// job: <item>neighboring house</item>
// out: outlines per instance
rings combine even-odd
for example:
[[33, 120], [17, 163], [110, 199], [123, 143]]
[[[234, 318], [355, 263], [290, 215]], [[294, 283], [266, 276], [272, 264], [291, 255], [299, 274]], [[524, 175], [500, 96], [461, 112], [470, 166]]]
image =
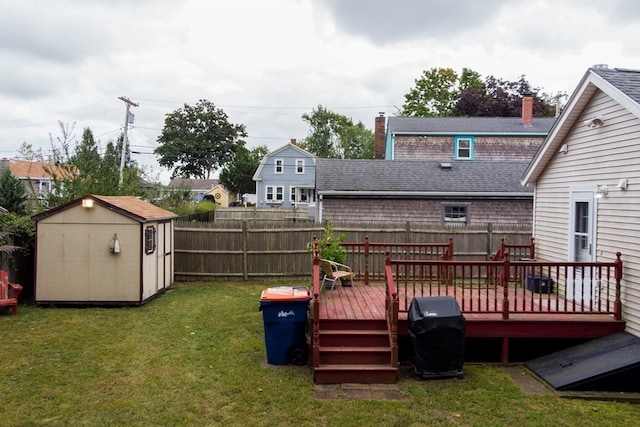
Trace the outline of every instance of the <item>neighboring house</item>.
[[556, 118], [533, 118], [532, 113], [533, 98], [526, 96], [523, 100], [522, 114], [520, 118], [516, 117], [389, 117], [385, 130], [385, 116], [376, 117], [374, 134], [376, 158], [390, 160], [481, 161], [502, 161], [529, 162], [549, 132]]
[[279, 207], [288, 208], [300, 206], [306, 207], [314, 203], [316, 198], [315, 189], [316, 157], [312, 154], [297, 146], [294, 139], [290, 143], [271, 152], [262, 159], [253, 177], [256, 184], [257, 207]]
[[447, 162], [398, 160], [394, 161], [365, 160], [316, 159], [316, 188], [318, 199], [315, 213], [317, 221], [329, 220], [352, 221], [370, 220], [391, 221], [416, 221], [439, 222], [446, 224], [505, 223], [531, 224], [532, 219], [531, 212], [533, 191], [520, 185], [520, 178], [528, 163], [499, 161], [472, 162], [458, 161]]
[[595, 261], [613, 262], [618, 251], [622, 253], [623, 273], [621, 296], [623, 317], [628, 332], [640, 337], [640, 70], [610, 69], [605, 66], [589, 68], [582, 78], [548, 137], [524, 173], [522, 179], [523, 184], [535, 187], [533, 232], [536, 240], [536, 258], [543, 260]]
[[53, 184], [53, 178], [52, 173], [59, 171], [62, 175], [64, 170], [51, 163], [2, 158], [0, 161], [0, 174], [8, 169], [13, 176], [21, 180], [25, 187], [29, 199], [32, 203], [38, 200], [42, 200], [49, 192], [54, 191]]
[[35, 301], [40, 304], [78, 304], [139, 305], [169, 288], [174, 281], [174, 242], [173, 235], [175, 214], [131, 196], [107, 196], [89, 195], [46, 211], [33, 217], [36, 225]]
[[217, 204], [221, 207], [228, 207], [231, 200], [230, 199], [229, 193], [224, 186], [219, 184], [205, 194], [204, 199], [211, 201]]
[[166, 191], [189, 191], [191, 200], [197, 202], [202, 200], [206, 194], [219, 185], [219, 179], [199, 179], [175, 178], [170, 181]]

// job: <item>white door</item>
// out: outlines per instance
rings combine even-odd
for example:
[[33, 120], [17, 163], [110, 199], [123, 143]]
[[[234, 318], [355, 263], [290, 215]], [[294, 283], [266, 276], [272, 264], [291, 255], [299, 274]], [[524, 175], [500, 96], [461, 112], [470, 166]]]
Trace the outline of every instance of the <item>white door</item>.
[[[581, 191], [572, 191], [571, 195], [570, 218], [569, 253], [570, 260], [580, 262], [590, 262], [595, 260], [595, 245], [594, 236], [595, 214], [594, 191], [579, 190]], [[587, 305], [596, 295], [596, 281], [591, 281], [591, 270], [587, 268], [577, 268], [568, 270], [567, 287], [567, 298]]]

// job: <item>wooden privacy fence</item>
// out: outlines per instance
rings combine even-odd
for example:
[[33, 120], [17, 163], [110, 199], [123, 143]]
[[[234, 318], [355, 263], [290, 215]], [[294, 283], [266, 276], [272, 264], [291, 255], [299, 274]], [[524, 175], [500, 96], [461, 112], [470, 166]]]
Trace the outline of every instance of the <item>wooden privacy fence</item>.
[[[307, 250], [307, 244], [313, 241], [314, 236], [322, 236], [323, 224], [306, 221], [245, 221], [229, 220], [212, 222], [176, 222], [174, 238], [175, 279], [180, 281], [197, 280], [232, 280], [303, 278], [310, 279], [314, 255]], [[365, 280], [365, 271], [369, 272], [366, 280], [384, 280], [384, 258], [387, 248], [405, 254], [412, 244], [431, 244], [433, 252], [415, 255], [423, 259], [427, 256], [434, 259], [442, 256], [441, 250], [450, 243], [455, 246], [456, 259], [487, 260], [499, 249], [501, 237], [512, 244], [527, 244], [531, 237], [531, 228], [510, 224], [494, 224], [448, 227], [438, 223], [343, 223], [333, 222], [333, 229], [337, 235], [344, 234], [346, 238], [344, 245], [348, 251], [347, 263], [353, 266], [358, 275], [357, 280]], [[365, 255], [367, 243], [369, 252]]]

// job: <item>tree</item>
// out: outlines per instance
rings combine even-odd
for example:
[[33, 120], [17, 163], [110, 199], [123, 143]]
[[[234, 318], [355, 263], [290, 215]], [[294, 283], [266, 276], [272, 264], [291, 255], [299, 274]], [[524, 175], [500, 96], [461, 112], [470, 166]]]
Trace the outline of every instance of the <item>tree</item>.
[[487, 77], [482, 87], [470, 86], [461, 91], [460, 96], [452, 113], [455, 116], [481, 116], [504, 117], [520, 117], [522, 110], [522, 97], [527, 96], [533, 97], [533, 116], [538, 117], [552, 117], [555, 113], [555, 107], [548, 96], [540, 93], [540, 89], [532, 87], [523, 74], [515, 83], [491, 76]]
[[322, 158], [339, 158], [356, 159], [373, 158], [373, 132], [369, 130], [360, 122], [354, 124], [352, 119], [330, 111], [320, 105], [309, 114], [303, 114], [302, 119], [310, 125], [310, 135], [300, 143], [300, 147]]
[[230, 192], [238, 194], [255, 193], [255, 184], [253, 177], [262, 159], [268, 152], [268, 148], [264, 145], [248, 150], [243, 144], [238, 147], [234, 155], [233, 159], [225, 165], [220, 174], [220, 183], [226, 187]]
[[0, 176], [0, 205], [10, 212], [20, 215], [25, 215], [26, 202], [27, 198], [25, 186], [20, 179], [12, 175], [9, 169], [6, 169]]
[[[452, 68], [433, 68], [430, 70], [425, 70], [420, 78], [415, 80], [415, 87], [411, 89], [409, 93], [405, 94], [405, 102], [399, 113], [400, 116], [415, 117], [448, 116], [451, 114], [457, 100], [459, 92], [458, 85], [458, 75]], [[470, 79], [472, 75], [468, 73]]]
[[72, 129], [59, 122], [62, 136], [57, 138], [58, 145], [50, 135], [54, 156], [54, 163], [47, 168], [47, 172], [52, 176], [53, 188], [46, 196], [45, 200], [47, 207], [53, 207], [84, 196], [88, 194], [109, 195], [142, 195], [140, 183], [142, 173], [135, 162], [130, 159], [128, 150], [125, 164], [123, 184], [119, 185], [120, 154], [124, 136], [119, 137], [117, 145], [109, 141], [105, 150], [105, 154], [101, 157], [99, 143], [95, 140], [91, 128], [85, 128], [80, 142], [76, 144]]
[[154, 151], [159, 157], [159, 164], [168, 168], [173, 168], [172, 177], [195, 178], [209, 178], [212, 172], [230, 161], [238, 147], [239, 138], [247, 136], [245, 126], [230, 123], [227, 116], [222, 109], [217, 108], [211, 101], [201, 100], [194, 107], [185, 103], [183, 108], [178, 109], [166, 115], [163, 131], [156, 141], [161, 145]]

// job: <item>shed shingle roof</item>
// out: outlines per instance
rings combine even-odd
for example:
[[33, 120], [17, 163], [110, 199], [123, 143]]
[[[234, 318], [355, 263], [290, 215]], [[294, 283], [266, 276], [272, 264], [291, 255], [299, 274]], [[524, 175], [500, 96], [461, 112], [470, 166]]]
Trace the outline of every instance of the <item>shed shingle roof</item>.
[[532, 189], [523, 187], [520, 183], [520, 178], [528, 163], [524, 162], [464, 161], [452, 161], [450, 169], [442, 168], [439, 161], [363, 160], [318, 159], [316, 170], [316, 188], [318, 193], [327, 192], [355, 193], [360, 192], [373, 193], [377, 192], [416, 193], [447, 193], [451, 194], [490, 193], [507, 193], [532, 194]]

